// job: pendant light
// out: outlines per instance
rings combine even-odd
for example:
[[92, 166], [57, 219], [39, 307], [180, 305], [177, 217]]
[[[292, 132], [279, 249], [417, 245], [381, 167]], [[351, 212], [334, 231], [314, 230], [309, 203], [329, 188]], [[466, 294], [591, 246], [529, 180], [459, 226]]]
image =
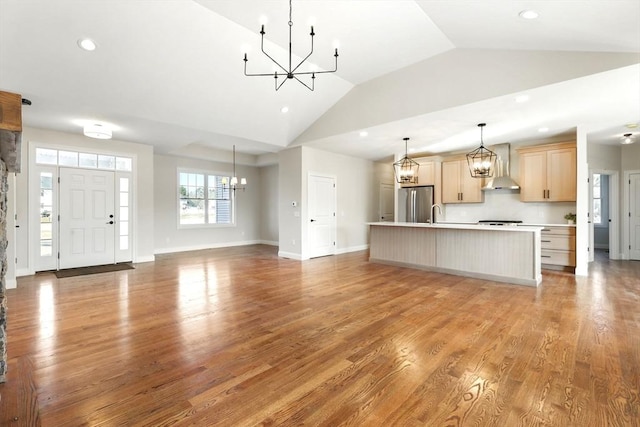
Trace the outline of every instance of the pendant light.
[[634, 137], [632, 133], [625, 133], [622, 138], [621, 137], [620, 143], [624, 145], [632, 144], [634, 141]]
[[467, 160], [471, 176], [475, 178], [485, 178], [493, 176], [495, 168], [496, 154], [483, 146], [483, 129], [486, 123], [481, 123], [476, 126], [480, 127], [481, 135], [481, 142], [479, 147], [466, 155]]
[[407, 146], [409, 138], [402, 138], [405, 142], [405, 156], [393, 164], [395, 177], [397, 182], [401, 184], [418, 184], [418, 178], [419, 164], [408, 156]]
[[227, 177], [223, 177], [221, 181], [224, 189], [228, 183], [229, 184], [229, 188], [235, 192], [237, 188], [240, 189], [245, 190], [247, 183], [246, 177], [241, 178], [239, 182], [236, 173], [235, 150], [235, 145], [233, 145], [233, 174], [229, 182], [227, 181]]

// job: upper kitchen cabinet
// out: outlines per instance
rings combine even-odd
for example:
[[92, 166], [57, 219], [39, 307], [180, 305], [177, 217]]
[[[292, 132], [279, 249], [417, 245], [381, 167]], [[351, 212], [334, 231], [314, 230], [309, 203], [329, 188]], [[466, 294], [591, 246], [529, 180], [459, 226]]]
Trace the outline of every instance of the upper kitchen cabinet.
[[524, 202], [575, 202], [577, 185], [577, 167], [576, 146], [573, 142], [525, 147], [519, 148], [520, 188], [520, 199]]
[[484, 201], [483, 197], [482, 186], [485, 180], [472, 177], [466, 159], [450, 159], [442, 162], [442, 203], [481, 203]]
[[435, 174], [436, 165], [435, 167], [436, 162], [433, 160], [428, 160], [424, 158], [414, 158], [414, 160], [419, 163], [420, 166], [418, 172], [418, 182], [414, 184], [401, 184], [401, 187], [411, 187], [429, 185], [436, 185], [435, 178], [436, 172]]

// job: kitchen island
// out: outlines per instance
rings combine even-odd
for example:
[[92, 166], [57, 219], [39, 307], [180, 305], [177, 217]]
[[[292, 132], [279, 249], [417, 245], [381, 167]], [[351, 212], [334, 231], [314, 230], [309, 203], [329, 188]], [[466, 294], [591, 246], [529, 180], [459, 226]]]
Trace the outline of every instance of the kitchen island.
[[370, 261], [375, 262], [423, 269], [519, 285], [538, 286], [541, 282], [541, 227], [509, 226], [499, 226], [443, 223], [429, 224], [421, 223], [377, 222], [370, 224]]

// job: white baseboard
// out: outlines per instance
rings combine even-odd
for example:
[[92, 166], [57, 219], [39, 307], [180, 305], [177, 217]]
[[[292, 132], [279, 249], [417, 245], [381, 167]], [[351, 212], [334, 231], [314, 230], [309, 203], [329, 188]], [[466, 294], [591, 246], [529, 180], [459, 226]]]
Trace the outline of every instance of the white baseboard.
[[154, 255], [150, 255], [148, 256], [144, 256], [136, 257], [135, 263], [142, 263], [149, 262], [153, 262], [155, 261], [155, 257]]
[[28, 276], [36, 274], [34, 273], [36, 272], [27, 268], [26, 268], [24, 269], [16, 269], [16, 277]]
[[287, 252], [281, 251], [279, 251], [278, 254], [279, 257], [291, 259], [301, 261], [303, 260], [302, 256], [300, 254]]
[[259, 244], [269, 245], [272, 246], [279, 246], [279, 242], [278, 241], [274, 241], [261, 240], [260, 239]]
[[17, 288], [17, 280], [13, 279], [11, 279], [5, 281], [6, 289], [13, 289]]
[[183, 252], [200, 250], [211, 249], [240, 246], [244, 246], [258, 244], [262, 244], [262, 241], [255, 240], [253, 241], [249, 241], [229, 242], [197, 245], [177, 247], [167, 248], [159, 248], [154, 251], [155, 254], [163, 254]]
[[369, 245], [365, 243], [365, 245], [354, 246], [345, 248], [338, 249], [336, 250], [336, 254], [345, 254], [347, 253], [360, 251], [369, 249]]

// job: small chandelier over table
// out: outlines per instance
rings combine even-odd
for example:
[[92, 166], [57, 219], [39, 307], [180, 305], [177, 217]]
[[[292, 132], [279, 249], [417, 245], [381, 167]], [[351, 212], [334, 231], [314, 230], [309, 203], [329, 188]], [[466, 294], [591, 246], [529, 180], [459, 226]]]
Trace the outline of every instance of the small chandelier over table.
[[233, 175], [228, 182], [227, 177], [223, 177], [221, 181], [223, 188], [227, 188], [226, 187], [228, 183], [230, 190], [236, 191], [236, 189], [240, 189], [244, 191], [246, 187], [247, 183], [246, 178], [242, 177], [239, 182], [236, 173], [235, 150], [235, 145], [233, 145]]
[[[293, 66], [292, 51], [292, 28], [293, 24], [292, 17], [292, 1], [289, 0], [289, 19], [288, 23], [289, 29], [289, 40], [288, 67], [283, 66], [264, 50], [264, 44], [265, 26], [261, 25], [261, 51], [283, 72], [279, 73], [277, 71], [270, 73], [247, 73], [247, 64], [248, 60], [247, 53], [244, 54], [244, 74], [247, 76], [267, 76], [274, 77], [276, 91], [280, 89], [285, 82], [290, 79], [294, 79], [313, 92], [315, 79], [316, 74], [332, 73], [337, 71], [338, 51], [337, 47], [333, 56], [335, 57], [335, 66], [333, 70], [310, 71], [298, 71], [299, 67], [313, 54], [314, 42], [314, 38], [315, 34], [313, 24], [310, 28], [311, 43], [310, 52], [297, 65]], [[307, 83], [300, 79], [301, 76], [310, 76], [311, 82]], [[278, 80], [282, 75], [285, 78], [280, 82]]]
[[414, 160], [408, 157], [407, 145], [409, 138], [406, 137], [402, 139], [405, 141], [405, 156], [393, 164], [395, 177], [397, 182], [401, 184], [418, 184], [418, 174], [420, 165]]
[[495, 168], [496, 154], [483, 146], [483, 129], [486, 123], [481, 123], [476, 126], [480, 127], [481, 133], [481, 142], [479, 147], [466, 155], [467, 160], [471, 176], [475, 178], [485, 178], [493, 176]]

